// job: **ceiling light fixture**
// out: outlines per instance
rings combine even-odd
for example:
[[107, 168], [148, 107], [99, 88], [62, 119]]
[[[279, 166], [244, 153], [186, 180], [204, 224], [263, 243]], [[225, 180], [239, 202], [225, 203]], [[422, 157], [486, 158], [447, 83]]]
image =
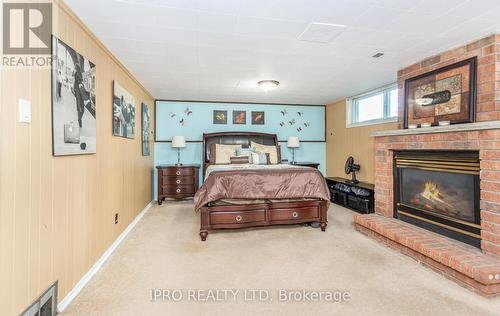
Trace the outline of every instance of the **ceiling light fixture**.
[[256, 83], [258, 84], [258, 85], [263, 91], [268, 92], [274, 90], [279, 85], [279, 81], [273, 80], [263, 80]]
[[377, 53], [372, 56], [374, 58], [378, 58], [384, 55], [384, 53], [380, 52]]

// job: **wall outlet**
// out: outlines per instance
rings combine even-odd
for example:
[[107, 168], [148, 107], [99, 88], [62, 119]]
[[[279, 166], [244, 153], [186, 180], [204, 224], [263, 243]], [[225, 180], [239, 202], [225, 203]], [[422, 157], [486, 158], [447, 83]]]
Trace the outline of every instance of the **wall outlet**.
[[115, 213], [114, 219], [114, 223], [117, 224], [118, 224], [119, 214], [117, 213]]

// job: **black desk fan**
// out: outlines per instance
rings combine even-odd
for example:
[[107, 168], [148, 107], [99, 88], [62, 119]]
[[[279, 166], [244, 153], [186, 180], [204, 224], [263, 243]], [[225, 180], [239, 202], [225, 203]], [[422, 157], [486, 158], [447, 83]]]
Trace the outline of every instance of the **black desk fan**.
[[349, 156], [346, 161], [345, 166], [345, 173], [348, 174], [352, 174], [352, 176], [351, 180], [346, 181], [351, 184], [356, 184], [360, 182], [356, 179], [356, 171], [357, 173], [360, 169], [360, 165], [354, 163], [354, 158], [351, 156]]

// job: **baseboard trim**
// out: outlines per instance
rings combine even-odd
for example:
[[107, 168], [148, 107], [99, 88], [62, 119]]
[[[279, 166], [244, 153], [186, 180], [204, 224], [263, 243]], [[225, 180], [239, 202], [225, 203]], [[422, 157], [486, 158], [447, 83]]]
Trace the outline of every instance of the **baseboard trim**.
[[57, 305], [58, 312], [63, 312], [68, 306], [95, 274], [95, 273], [99, 271], [102, 266], [128, 234], [136, 225], [145, 214], [153, 205], [155, 201], [151, 201], [136, 217], [117, 238], [92, 267]]

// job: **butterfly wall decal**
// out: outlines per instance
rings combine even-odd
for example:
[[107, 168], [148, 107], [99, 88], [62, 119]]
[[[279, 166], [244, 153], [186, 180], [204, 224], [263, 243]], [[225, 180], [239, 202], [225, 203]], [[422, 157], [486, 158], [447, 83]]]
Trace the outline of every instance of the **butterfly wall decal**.
[[281, 113], [283, 116], [287, 115], [288, 113], [287, 109], [286, 108], [282, 110]]
[[307, 127], [309, 127], [311, 123], [309, 122], [304, 122], [304, 126]]
[[296, 129], [298, 130], [296, 131], [301, 132], [302, 130], [302, 128], [300, 127]]
[[181, 126], [184, 126], [185, 120], [183, 117], [179, 122]]
[[175, 117], [176, 115], [174, 112], [170, 112], [169, 115], [171, 118]]
[[191, 113], [192, 115], [192, 111], [188, 108], [187, 107], [184, 111], [184, 112], [188, 117]]
[[295, 119], [293, 119], [289, 121], [290, 126], [291, 125], [294, 125], [295, 123]]
[[296, 113], [300, 116], [301, 116], [305, 113], [303, 111], [299, 111]]
[[281, 122], [280, 125], [282, 128], [285, 124], [285, 122]]

